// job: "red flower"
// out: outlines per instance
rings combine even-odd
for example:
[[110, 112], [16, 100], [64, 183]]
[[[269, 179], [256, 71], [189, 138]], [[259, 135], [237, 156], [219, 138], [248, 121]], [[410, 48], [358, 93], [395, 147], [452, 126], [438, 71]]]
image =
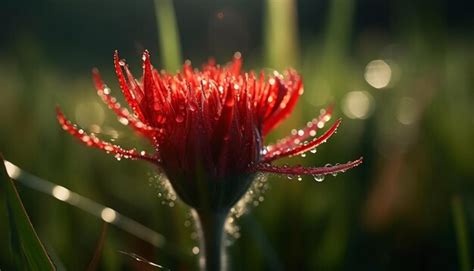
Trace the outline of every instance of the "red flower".
[[318, 137], [315, 137], [317, 131], [325, 125], [331, 117], [331, 109], [326, 110], [302, 129], [272, 145], [263, 146], [265, 136], [290, 114], [303, 90], [302, 79], [295, 70], [287, 70], [283, 76], [275, 72], [267, 78], [263, 73], [245, 72], [241, 71], [242, 61], [239, 53], [235, 54], [233, 61], [225, 66], [216, 65], [212, 60], [203, 66], [202, 70], [194, 69], [187, 61], [183, 66], [182, 71], [174, 75], [158, 71], [151, 66], [149, 53], [145, 51], [143, 55], [143, 75], [141, 80], [135, 80], [124, 61], [120, 60], [117, 51], [114, 57], [115, 69], [122, 92], [132, 112], [120, 106], [103, 82], [97, 70], [93, 70], [93, 78], [99, 95], [108, 106], [126, 123], [142, 135], [150, 140], [156, 152], [151, 155], [133, 149], [127, 150], [111, 143], [105, 142], [77, 127], [69, 122], [58, 107], [57, 115], [62, 128], [89, 146], [99, 148], [118, 157], [147, 160], [159, 166], [166, 174], [180, 198], [191, 206], [198, 208], [203, 204], [202, 195], [196, 191], [202, 191], [202, 186], [207, 187], [207, 204], [214, 208], [230, 208], [243, 194], [252, 182], [254, 174], [259, 171], [292, 175], [319, 175], [332, 174], [345, 171], [362, 163], [362, 159], [340, 165], [316, 168], [297, 166], [273, 166], [270, 162], [284, 157], [302, 154], [316, 148], [334, 134], [341, 121], [337, 120], [328, 130]]

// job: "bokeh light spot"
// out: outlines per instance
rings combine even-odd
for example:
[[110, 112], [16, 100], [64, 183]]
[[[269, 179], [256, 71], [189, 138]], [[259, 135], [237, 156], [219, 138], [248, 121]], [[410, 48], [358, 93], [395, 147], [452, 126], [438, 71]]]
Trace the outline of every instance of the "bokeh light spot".
[[374, 100], [370, 93], [363, 91], [352, 91], [347, 93], [343, 99], [342, 105], [342, 109], [345, 115], [352, 119], [366, 119], [371, 113], [374, 106]]
[[21, 174], [21, 169], [19, 168], [15, 165], [7, 161], [4, 161], [4, 163], [7, 173], [11, 179], [17, 179]]
[[70, 199], [71, 194], [70, 190], [62, 186], [57, 185], [55, 186], [54, 186], [51, 193], [57, 199], [62, 201], [66, 201]]
[[416, 120], [418, 116], [418, 112], [416, 100], [412, 98], [408, 97], [403, 97], [400, 101], [397, 114], [397, 119], [401, 124], [408, 125], [412, 124]]
[[106, 222], [111, 223], [115, 221], [117, 217], [117, 216], [116, 212], [112, 209], [107, 207], [108, 208], [104, 208], [101, 213], [101, 218]]
[[388, 86], [391, 80], [392, 76], [392, 70], [390, 66], [386, 62], [382, 60], [373, 60], [367, 64], [365, 71], [364, 77], [368, 84], [375, 88], [379, 89], [384, 88]]
[[85, 103], [80, 103], [76, 108], [75, 112], [77, 123], [81, 126], [86, 127], [92, 124], [101, 125], [102, 125], [105, 119], [105, 113], [101, 105], [97, 102], [83, 102]]

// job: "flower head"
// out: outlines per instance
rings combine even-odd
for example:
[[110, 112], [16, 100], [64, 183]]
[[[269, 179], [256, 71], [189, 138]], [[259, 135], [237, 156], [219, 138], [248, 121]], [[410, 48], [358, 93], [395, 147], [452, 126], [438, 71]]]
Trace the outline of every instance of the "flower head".
[[143, 55], [143, 75], [140, 80], [136, 80], [123, 60], [115, 52], [114, 59], [115, 69], [123, 95], [131, 110], [122, 107], [110, 94], [110, 90], [103, 82], [97, 70], [93, 70], [93, 77], [98, 94], [120, 119], [150, 141], [154, 149], [154, 154], [149, 155], [134, 149], [126, 150], [117, 145], [101, 140], [97, 136], [87, 133], [66, 119], [61, 110], [57, 107], [57, 116], [62, 128], [89, 146], [101, 149], [118, 157], [147, 160], [161, 168], [166, 174], [174, 189], [183, 201], [195, 208], [199, 208], [206, 204], [214, 208], [229, 208], [244, 194], [259, 171], [292, 175], [321, 175], [338, 173], [359, 165], [362, 159], [336, 166], [315, 168], [298, 166], [275, 166], [270, 163], [284, 157], [303, 154], [316, 148], [334, 134], [342, 120], [337, 120], [327, 131], [316, 137], [318, 130], [324, 127], [331, 117], [331, 108], [322, 111], [321, 115], [310, 122], [303, 128], [274, 144], [264, 146], [264, 137], [292, 112], [303, 89], [301, 76], [295, 70], [289, 70], [282, 74], [275, 72], [267, 77], [264, 73], [245, 72], [241, 70], [242, 60], [239, 53], [235, 54], [232, 62], [224, 66], [217, 65], [211, 60], [199, 70], [192, 67], [190, 62], [186, 62], [180, 72], [173, 74], [158, 71], [151, 65], [149, 52], [145, 51]]

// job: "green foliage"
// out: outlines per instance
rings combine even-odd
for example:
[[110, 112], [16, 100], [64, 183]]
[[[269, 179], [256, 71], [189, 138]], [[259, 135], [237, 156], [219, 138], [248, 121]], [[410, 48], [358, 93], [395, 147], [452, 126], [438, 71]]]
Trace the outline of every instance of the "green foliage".
[[39, 270], [43, 271], [52, 270], [56, 270], [37, 235], [22, 203], [18, 193], [12, 181], [7, 174], [3, 160], [0, 156], [0, 197], [3, 207], [6, 208], [7, 218], [2, 218], [2, 221], [8, 221], [9, 225], [9, 233], [12, 257], [14, 262], [15, 269], [20, 270]]

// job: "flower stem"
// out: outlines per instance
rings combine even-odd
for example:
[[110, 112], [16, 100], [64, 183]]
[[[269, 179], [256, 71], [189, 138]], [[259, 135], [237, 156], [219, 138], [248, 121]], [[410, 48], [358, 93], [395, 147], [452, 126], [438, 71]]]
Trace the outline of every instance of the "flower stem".
[[196, 211], [199, 223], [200, 242], [201, 250], [200, 265], [201, 271], [223, 271], [227, 270], [226, 265], [226, 259], [225, 250], [223, 245], [224, 235], [224, 227], [228, 213], [228, 211]]

